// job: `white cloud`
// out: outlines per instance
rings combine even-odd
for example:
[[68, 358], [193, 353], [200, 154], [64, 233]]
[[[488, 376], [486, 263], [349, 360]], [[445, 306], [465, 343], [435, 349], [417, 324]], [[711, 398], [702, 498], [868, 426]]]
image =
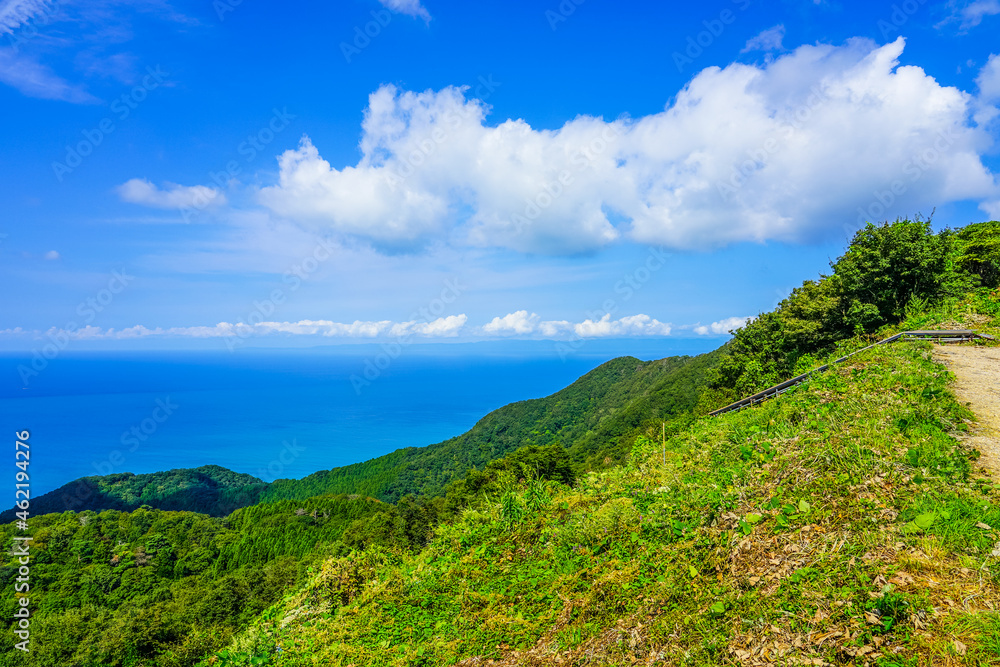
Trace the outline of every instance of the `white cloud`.
[[975, 0], [971, 2], [963, 3], [953, 0], [949, 4], [952, 9], [952, 14], [936, 27], [953, 22], [960, 21], [960, 30], [966, 30], [979, 25], [985, 17], [1000, 14], [1000, 0]]
[[[734, 63], [724, 68], [710, 67], [697, 74], [663, 112], [631, 120], [608, 121], [580, 115], [556, 130], [535, 129], [522, 120], [507, 120], [493, 127], [486, 124], [487, 105], [458, 88], [412, 93], [385, 85], [371, 95], [362, 127], [360, 162], [340, 169], [331, 166], [308, 139], [279, 157], [279, 183], [259, 191], [259, 200], [274, 213], [313, 230], [362, 238], [385, 250], [413, 250], [434, 242], [504, 248], [529, 253], [560, 254], [591, 252], [623, 238], [677, 248], [709, 248], [737, 242], [796, 241], [838, 234], [861, 217], [888, 218], [964, 200], [992, 201], [1000, 194], [993, 175], [979, 159], [992, 142], [987, 130], [971, 118], [980, 104], [972, 95], [940, 84], [918, 67], [899, 65], [904, 39], [879, 47], [866, 39], [854, 39], [842, 46], [803, 46], [762, 66]], [[878, 196], [896, 188], [891, 206], [878, 208]]]
[[598, 320], [589, 319], [576, 323], [563, 320], [540, 321], [539, 315], [522, 310], [499, 317], [481, 327], [468, 327], [468, 317], [464, 314], [442, 317], [429, 321], [394, 322], [389, 320], [356, 321], [344, 323], [329, 320], [265, 321], [250, 323], [221, 322], [213, 326], [167, 327], [148, 327], [140, 325], [117, 329], [90, 325], [70, 331], [53, 327], [46, 331], [29, 331], [21, 328], [0, 330], [0, 334], [21, 337], [27, 336], [81, 340], [117, 340], [153, 337], [220, 338], [249, 338], [280, 335], [289, 336], [314, 336], [342, 339], [370, 339], [393, 340], [415, 336], [428, 339], [454, 338], [460, 335], [473, 339], [500, 335], [550, 339], [645, 336], [668, 336], [673, 326], [643, 314], [622, 317], [614, 321], [608, 313]]
[[763, 31], [754, 37], [747, 41], [745, 46], [740, 53], [746, 53], [752, 51], [762, 51], [783, 50], [782, 42], [785, 35], [785, 28], [783, 24], [779, 24]]
[[33, 17], [44, 12], [50, 3], [48, 0], [7, 0], [0, 3], [0, 36], [8, 33], [12, 33], [23, 24], [28, 22]]
[[203, 209], [226, 204], [226, 196], [217, 189], [201, 185], [191, 186], [184, 186], [168, 183], [166, 189], [161, 189], [146, 179], [133, 178], [115, 189], [123, 201], [155, 208], [166, 209]]
[[453, 337], [458, 335], [467, 322], [468, 318], [465, 314], [456, 315], [438, 318], [429, 322], [410, 321], [397, 324], [391, 328], [391, 335], [395, 337], [406, 336], [413, 334], [429, 337]]
[[359, 236], [386, 247], [420, 244], [430, 237], [443, 232], [448, 203], [445, 198], [426, 191], [393, 189], [381, 171], [366, 164], [337, 170], [321, 157], [308, 138], [304, 138], [298, 149], [286, 151], [279, 157], [280, 175], [278, 185], [260, 191], [260, 200], [275, 213], [295, 220], [310, 228], [329, 228], [339, 232]]
[[1000, 101], [1000, 55], [995, 54], [991, 54], [985, 66], [981, 69], [976, 81], [980, 91], [980, 99], [985, 102], [989, 102]]
[[50, 260], [57, 260], [61, 257], [59, 252], [55, 250], [51, 250], [46, 252], [43, 259]]
[[985, 202], [979, 206], [984, 212], [989, 216], [990, 220], [1000, 220], [1000, 200], [989, 202]]
[[624, 317], [617, 320], [611, 320], [610, 314], [606, 314], [599, 320], [588, 319], [574, 326], [574, 332], [582, 338], [616, 336], [637, 336], [650, 335], [665, 336], [670, 334], [672, 327], [669, 323], [663, 323], [644, 314]]
[[564, 320], [559, 320], [555, 321], [544, 321], [538, 324], [538, 331], [544, 338], [555, 338], [573, 331], [574, 327], [574, 323]]
[[460, 315], [443, 317], [427, 322], [358, 321], [343, 323], [326, 320], [303, 320], [292, 322], [261, 321], [252, 324], [221, 322], [213, 326], [171, 327], [167, 328], [160, 327], [150, 328], [140, 325], [120, 329], [110, 328], [106, 329], [89, 325], [71, 332], [56, 327], [43, 332], [30, 332], [20, 328], [3, 330], [0, 334], [15, 335], [34, 334], [51, 338], [65, 335], [72, 339], [126, 339], [159, 336], [202, 338], [247, 338], [273, 335], [312, 336], [347, 339], [371, 339], [390, 336], [394, 338], [414, 335], [429, 338], [453, 337], [459, 333], [467, 322], [467, 315]]
[[485, 335], [523, 336], [547, 338], [560, 338], [573, 337], [586, 338], [616, 336], [665, 336], [670, 334], [673, 325], [663, 323], [644, 314], [623, 317], [613, 321], [610, 314], [606, 314], [599, 320], [589, 319], [576, 323], [565, 320], [552, 320], [544, 321], [535, 313], [528, 314], [527, 310], [519, 310], [500, 317], [496, 317], [481, 328], [481, 333]]
[[50, 69], [27, 56], [18, 54], [14, 48], [0, 48], [0, 82], [9, 85], [28, 97], [64, 101], [79, 104], [95, 104], [100, 101], [81, 87], [69, 83], [54, 73]]
[[724, 334], [742, 327], [753, 318], [751, 317], [731, 317], [715, 322], [708, 325], [697, 325], [693, 329], [698, 335], [718, 334]]
[[431, 20], [431, 16], [419, 0], [377, 0], [384, 6], [390, 10], [417, 18], [421, 18], [428, 22]]
[[533, 313], [529, 315], [526, 310], [520, 310], [501, 317], [496, 317], [490, 322], [483, 326], [483, 331], [489, 334], [512, 335], [521, 335], [533, 333], [538, 325], [540, 318], [537, 314]]

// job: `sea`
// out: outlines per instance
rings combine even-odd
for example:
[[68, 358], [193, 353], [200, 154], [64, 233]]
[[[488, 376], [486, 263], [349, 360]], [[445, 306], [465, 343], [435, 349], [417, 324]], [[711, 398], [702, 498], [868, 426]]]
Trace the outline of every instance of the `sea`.
[[404, 447], [429, 445], [463, 433], [489, 412], [511, 402], [550, 395], [611, 358], [628, 354], [645, 360], [707, 351], [719, 345], [719, 340], [684, 339], [662, 341], [597, 341], [581, 349], [558, 348], [550, 342], [438, 344], [415, 345], [390, 355], [380, 346], [330, 346], [325, 348], [156, 351], [66, 351], [41, 365], [35, 357], [36, 375], [24, 375], [24, 368], [32, 368], [32, 354], [11, 352], [0, 355], [0, 419], [11, 441], [8, 470], [14, 485], [14, 439], [19, 431], [29, 431], [31, 496], [41, 495], [79, 477], [125, 472], [142, 473], [215, 464], [269, 481], [280, 478], [300, 478], [318, 471], [370, 459]]

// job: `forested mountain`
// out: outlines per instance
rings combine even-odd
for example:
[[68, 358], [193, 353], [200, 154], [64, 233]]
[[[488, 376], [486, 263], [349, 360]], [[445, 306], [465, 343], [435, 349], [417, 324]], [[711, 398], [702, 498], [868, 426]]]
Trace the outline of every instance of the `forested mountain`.
[[[353, 521], [381, 512], [386, 506], [372, 499], [328, 496], [301, 501], [285, 501], [241, 509], [224, 519], [193, 513], [144, 508], [129, 512], [114, 511], [50, 514], [31, 518], [30, 583], [32, 654], [25, 656], [13, 646], [18, 640], [9, 626], [15, 610], [14, 584], [21, 564], [5, 555], [0, 571], [0, 611], [4, 630], [0, 642], [0, 665], [139, 665], [156, 655], [161, 665], [189, 665], [207, 650], [217, 647], [236, 630], [305, 578], [309, 565], [324, 556], [339, 553], [329, 549]], [[21, 532], [10, 523], [0, 529], [0, 538], [6, 546]]]
[[[237, 473], [217, 465], [209, 465], [191, 469], [179, 469], [148, 474], [121, 473], [81, 478], [31, 500], [32, 514], [46, 514], [54, 512], [115, 509], [125, 511], [133, 510], [145, 505], [166, 510], [189, 511], [222, 516], [240, 507], [255, 503], [266, 485], [262, 480], [247, 474]], [[14, 517], [14, 508], [0, 514], [0, 523], [12, 521]]]
[[562, 444], [577, 463], [586, 466], [607, 458], [618, 461], [628, 453], [635, 430], [648, 423], [675, 417], [694, 408], [700, 388], [707, 382], [706, 373], [718, 356], [712, 353], [695, 357], [680, 356], [645, 362], [630, 356], [612, 359], [551, 396], [512, 403], [488, 414], [465, 434], [428, 447], [402, 449], [369, 461], [317, 473], [300, 480], [279, 480], [271, 484], [262, 495], [262, 500], [302, 497], [323, 493], [363, 493], [392, 503], [408, 494], [435, 495], [449, 482], [462, 477], [465, 473], [524, 445]]
[[[250, 475], [238, 474], [216, 465], [141, 475], [126, 473], [82, 478], [31, 501], [34, 513], [112, 509], [129, 511], [143, 505], [168, 510], [192, 511], [218, 516], [260, 502], [328, 494], [362, 494], [392, 503], [407, 494], [433, 495], [464, 474], [524, 445], [562, 443], [580, 465], [619, 460], [628, 452], [635, 429], [659, 419], [669, 420], [695, 407], [700, 389], [707, 382], [706, 372], [718, 355], [712, 353], [695, 357], [681, 356], [646, 362], [628, 356], [611, 360], [551, 396], [513, 403], [487, 414], [469, 432], [435, 445], [405, 448], [374, 459], [313, 474], [301, 480], [279, 480], [269, 485]], [[13, 521], [13, 508], [0, 515], [1, 522]]]

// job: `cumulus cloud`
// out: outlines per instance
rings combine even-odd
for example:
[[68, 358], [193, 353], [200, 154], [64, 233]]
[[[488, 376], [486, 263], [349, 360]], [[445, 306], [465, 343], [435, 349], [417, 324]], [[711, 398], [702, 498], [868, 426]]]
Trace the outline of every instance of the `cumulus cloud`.
[[617, 336], [644, 336], [648, 335], [665, 336], [670, 334], [673, 325], [667, 323], [663, 323], [644, 314], [623, 317], [617, 320], [612, 320], [610, 314], [606, 314], [599, 320], [588, 319], [574, 326], [574, 333], [582, 338]]
[[377, 0], [385, 7], [393, 11], [411, 16], [415, 18], [421, 18], [428, 22], [431, 20], [431, 16], [427, 10], [419, 0]]
[[715, 322], [708, 325], [696, 325], [693, 329], [697, 334], [701, 335], [716, 334], [725, 334], [742, 327], [753, 318], [751, 317], [731, 317]]
[[328, 229], [365, 238], [382, 247], [388, 248], [418, 245], [443, 232], [448, 206], [446, 198], [426, 190], [406, 190], [392, 188], [381, 169], [364, 164], [337, 170], [324, 160], [308, 138], [304, 138], [297, 149], [287, 151], [279, 157], [280, 176], [278, 185], [262, 189], [259, 199], [276, 214], [292, 219], [312, 229]]
[[565, 320], [550, 320], [544, 321], [535, 313], [528, 314], [527, 310], [519, 310], [501, 317], [496, 317], [481, 328], [482, 333], [488, 335], [525, 336], [548, 338], [561, 338], [570, 337], [589, 338], [614, 336], [618, 337], [635, 336], [665, 336], [670, 334], [672, 328], [671, 324], [661, 322], [644, 314], [623, 317], [612, 321], [610, 313], [597, 320], [589, 319], [576, 323]]
[[747, 53], [753, 51], [764, 51], [783, 50], [782, 42], [785, 35], [785, 28], [783, 24], [779, 24], [763, 31], [754, 37], [747, 41], [745, 46], [740, 53]]
[[[702, 70], [662, 112], [638, 118], [609, 121], [582, 115], [553, 130], [533, 128], [522, 119], [487, 125], [488, 106], [461, 87], [415, 93], [384, 85], [371, 95], [362, 126], [361, 158], [355, 166], [333, 167], [306, 136], [298, 148], [280, 155], [278, 183], [258, 191], [259, 199], [272, 213], [310, 228], [356, 237], [388, 250], [415, 250], [433, 242], [507, 248], [526, 253], [563, 254], [591, 252], [623, 238], [677, 248], [710, 248], [738, 242], [799, 241], [837, 234], [860, 218], [883, 219], [962, 200], [993, 201], [1000, 195], [994, 176], [979, 159], [992, 138], [972, 117], [981, 104], [973, 95], [940, 84], [918, 67], [899, 65], [904, 39], [881, 46], [856, 38], [841, 46], [805, 45], [762, 65], [734, 64]], [[886, 191], [892, 193], [892, 205], [875, 205]], [[491, 82], [477, 93], [484, 97], [499, 84]]]
[[989, 102], [1000, 101], [1000, 55], [995, 54], [991, 54], [986, 65], [981, 70], [976, 80], [978, 86], [980, 90], [980, 99], [985, 102]]
[[1000, 200], [983, 203], [980, 208], [988, 215], [991, 220], [1000, 220]]
[[226, 204], [226, 197], [220, 190], [201, 185], [191, 186], [184, 186], [168, 183], [166, 189], [161, 189], [146, 179], [134, 178], [117, 187], [116, 191], [122, 200], [127, 202], [154, 208], [167, 209], [202, 209]]
[[508, 314], [503, 317], [496, 317], [490, 322], [483, 326], [483, 331], [488, 334], [513, 335], [521, 335], [534, 333], [539, 323], [540, 317], [534, 313], [528, 314], [526, 310], [520, 310], [513, 313]]
[[468, 321], [466, 314], [456, 315], [438, 318], [429, 322], [412, 321], [396, 324], [391, 329], [391, 335], [395, 337], [403, 337], [414, 334], [430, 337], [453, 337], [458, 335]]
[[418, 320], [399, 322], [388, 320], [358, 320], [346, 323], [323, 319], [290, 321], [220, 322], [211, 326], [163, 327], [149, 327], [138, 325], [122, 328], [104, 328], [90, 325], [72, 330], [55, 328], [44, 331], [29, 331], [21, 328], [0, 330], [0, 335], [20, 337], [31, 336], [38, 338], [84, 340], [120, 340], [153, 337], [219, 338], [238, 339], [271, 336], [313, 336], [341, 339], [395, 340], [416, 337], [430, 339], [454, 338], [461, 335], [470, 338], [502, 336], [553, 339], [644, 336], [668, 336], [673, 326], [641, 313], [612, 320], [610, 313], [599, 319], [586, 319], [580, 322], [561, 320], [542, 321], [537, 314], [521, 310], [492, 320], [481, 327], [469, 327], [467, 315], [461, 314], [442, 317], [432, 320]]
[[455, 337], [467, 323], [467, 316], [463, 314], [439, 318], [429, 321], [393, 322], [389, 320], [342, 323], [329, 320], [301, 320], [293, 322], [262, 321], [250, 323], [239, 322], [235, 323], [221, 322], [213, 326], [167, 327], [157, 327], [151, 328], [141, 325], [118, 329], [90, 325], [70, 331], [55, 327], [43, 332], [30, 332], [19, 328], [0, 331], [0, 334], [15, 335], [31, 334], [52, 339], [65, 337], [77, 340], [113, 339], [117, 340], [161, 336], [200, 338], [245, 338], [276, 335], [303, 336], [317, 336], [346, 339], [375, 339], [381, 337], [400, 337], [417, 336], [430, 338]]

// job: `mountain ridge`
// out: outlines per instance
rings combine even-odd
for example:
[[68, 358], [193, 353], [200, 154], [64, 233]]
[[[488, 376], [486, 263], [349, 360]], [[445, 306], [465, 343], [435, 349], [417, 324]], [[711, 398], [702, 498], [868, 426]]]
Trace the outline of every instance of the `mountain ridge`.
[[[696, 356], [679, 356], [647, 361], [625, 356], [609, 360], [562, 389], [546, 397], [512, 402], [485, 415], [467, 432], [435, 444], [401, 448], [380, 457], [313, 473], [301, 479], [279, 479], [269, 483], [249, 475], [215, 465], [139, 474], [123, 473], [79, 478], [32, 500], [32, 515], [69, 511], [134, 510], [144, 505], [169, 510], [185, 510], [220, 516], [257, 503], [330, 494], [361, 494], [394, 503], [407, 494], [439, 494], [448, 483], [524, 445], [546, 445], [558, 441], [574, 442], [569, 451], [581, 466], [591, 457], [620, 459], [629, 446], [624, 440], [646, 417], [667, 419], [696, 405], [699, 387], [707, 382], [705, 374], [718, 355], [712, 352]], [[0, 523], [14, 521], [14, 508], [0, 513]], [[611, 446], [603, 438], [612, 438]]]

